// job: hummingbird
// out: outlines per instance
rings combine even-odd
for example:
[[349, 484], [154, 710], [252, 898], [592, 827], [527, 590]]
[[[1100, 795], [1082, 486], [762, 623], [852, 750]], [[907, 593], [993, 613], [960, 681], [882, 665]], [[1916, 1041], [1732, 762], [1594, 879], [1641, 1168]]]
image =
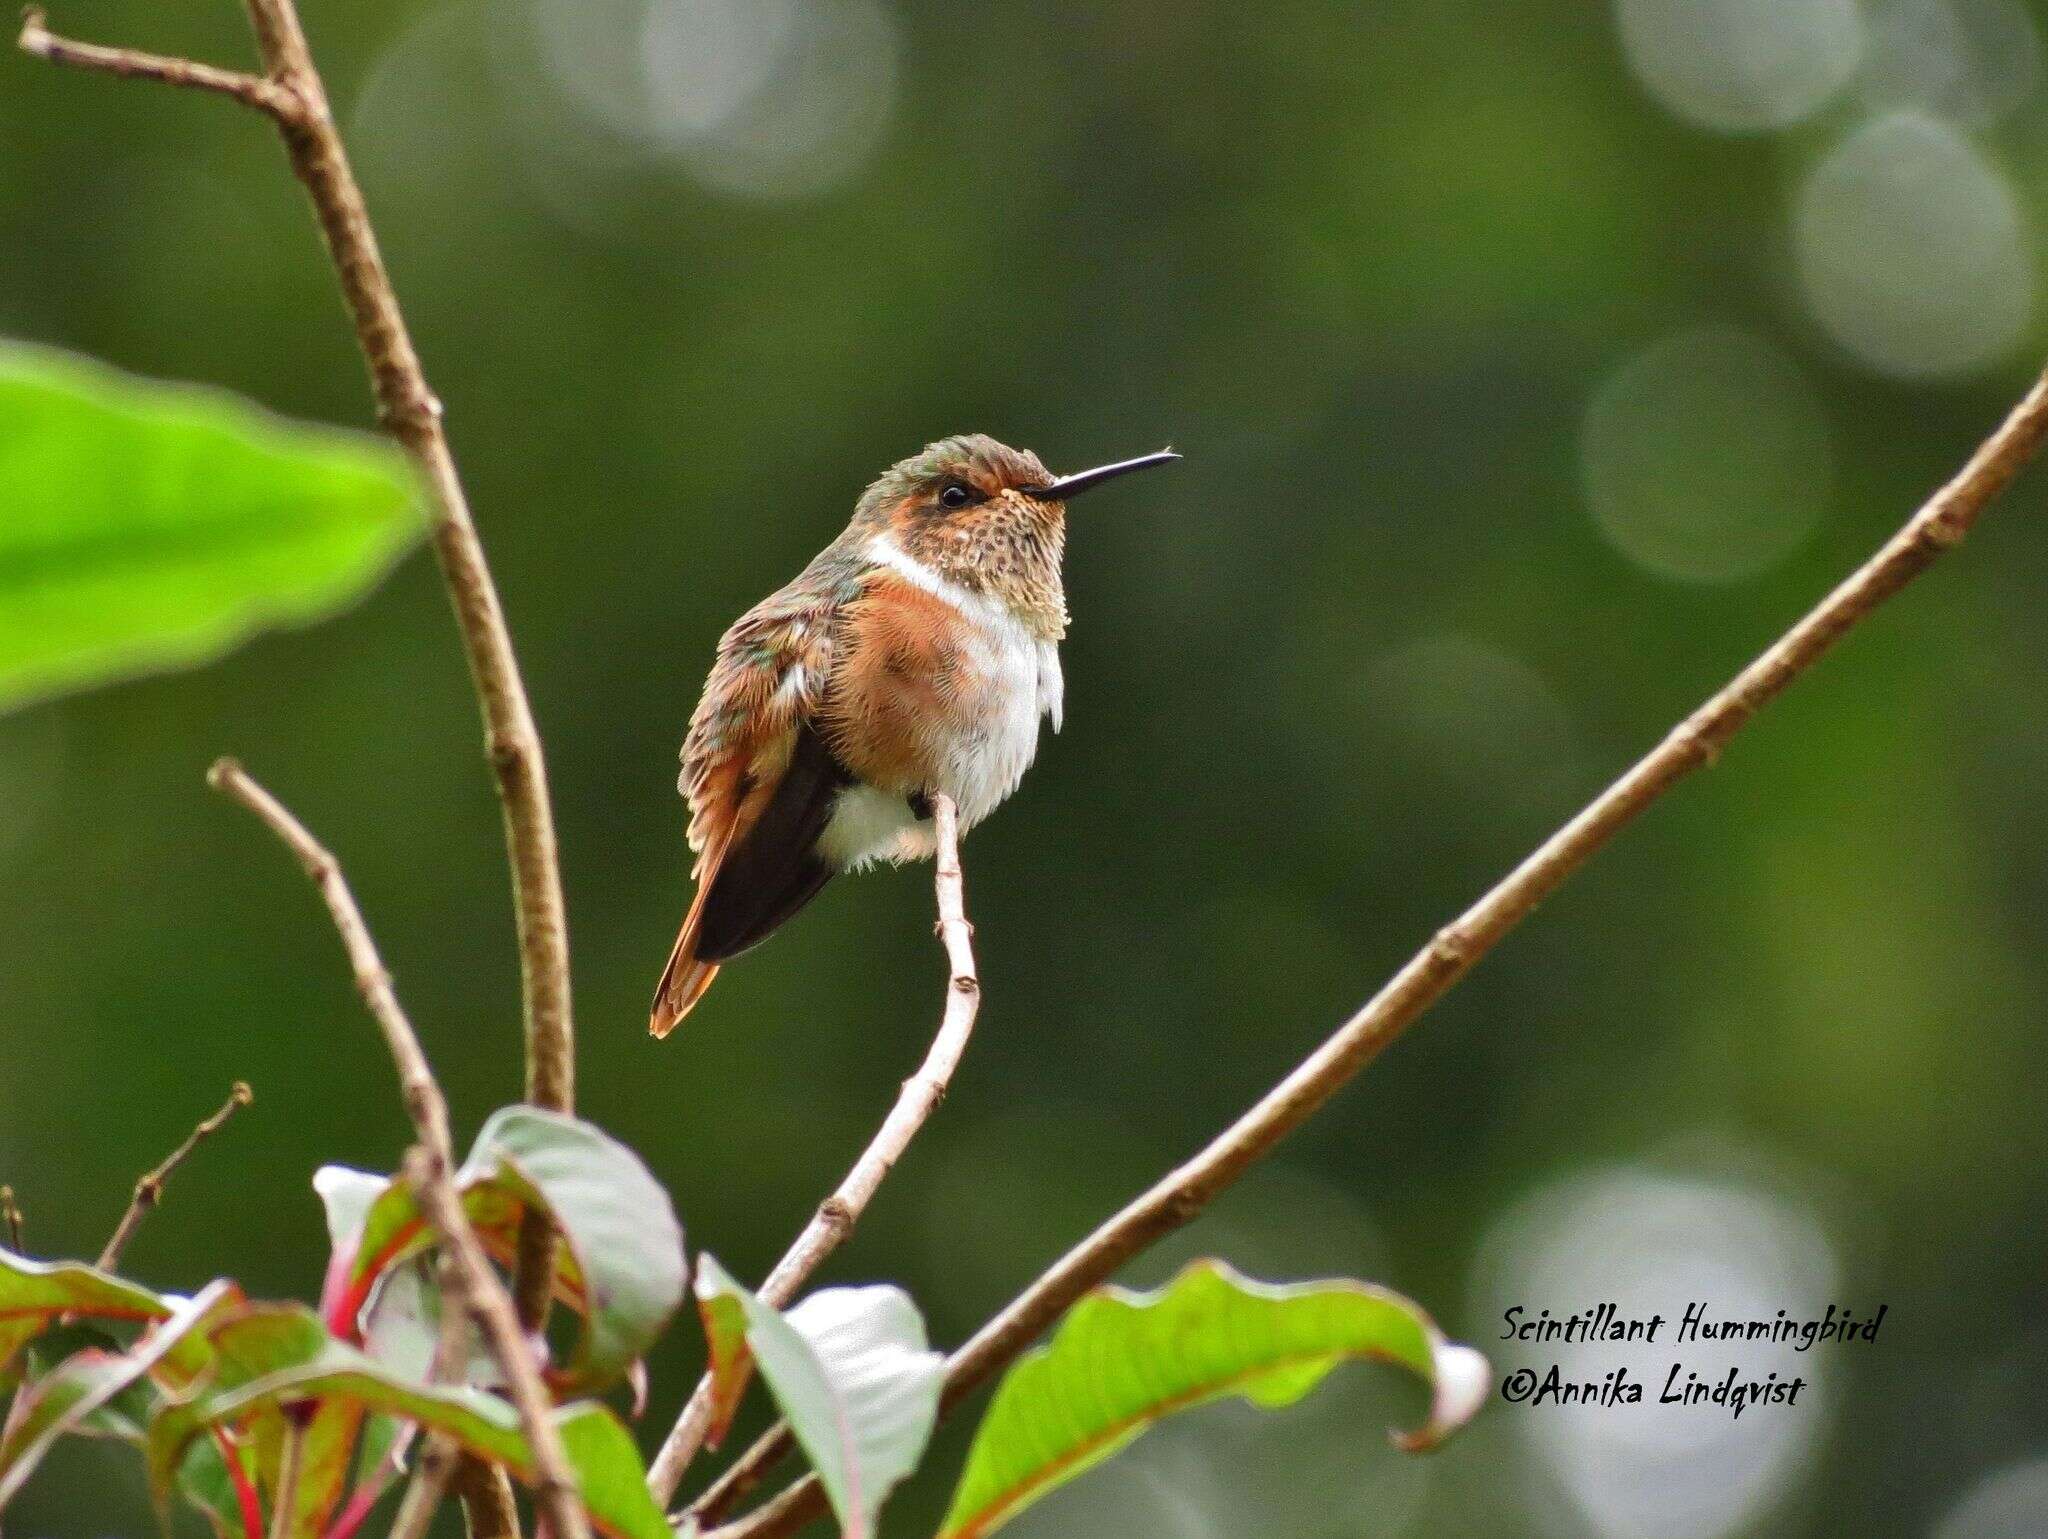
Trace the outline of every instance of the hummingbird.
[[989, 816], [1015, 789], [1036, 755], [1041, 718], [1060, 728], [1064, 686], [1057, 648], [1069, 623], [1061, 577], [1067, 499], [1114, 479], [1179, 458], [1169, 449], [1060, 478], [1034, 455], [979, 434], [942, 439], [886, 470], [859, 498], [849, 525], [790, 583], [747, 611], [724, 635], [681, 751], [680, 790], [687, 803], [696, 892], [654, 996], [649, 1030], [662, 1038], [697, 1004], [724, 963], [759, 943], [806, 905], [838, 873], [933, 856], [932, 795], [953, 799], [962, 834]]

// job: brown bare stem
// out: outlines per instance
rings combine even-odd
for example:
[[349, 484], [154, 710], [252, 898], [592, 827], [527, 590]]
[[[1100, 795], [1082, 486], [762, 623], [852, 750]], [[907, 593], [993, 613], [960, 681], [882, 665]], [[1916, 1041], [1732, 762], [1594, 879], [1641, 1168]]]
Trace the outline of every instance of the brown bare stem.
[[446, 1492], [456, 1456], [454, 1446], [436, 1437], [429, 1439], [421, 1454], [418, 1466], [394, 1516], [388, 1539], [425, 1539], [435, 1514]]
[[420, 1138], [405, 1167], [419, 1203], [456, 1264], [443, 1270], [444, 1282], [455, 1286], [444, 1307], [465, 1311], [476, 1321], [501, 1368], [534, 1455], [536, 1483], [556, 1539], [589, 1539], [588, 1528], [531, 1343], [509, 1295], [490, 1265], [454, 1190], [452, 1147], [445, 1099], [336, 859], [287, 808], [232, 760], [222, 759], [209, 772], [210, 783], [257, 815], [295, 854], [327, 906], [348, 956], [358, 989], [379, 1026], [399, 1074], [403, 1102]]
[[[1083, 1294], [1113, 1276], [1126, 1262], [1192, 1218], [1322, 1106], [1468, 972], [1483, 956], [1613, 837], [1680, 780], [1708, 765], [1755, 713], [1818, 662], [1843, 636], [1966, 536], [1986, 506], [2009, 486], [2048, 434], [2048, 377], [2033, 386], [1951, 481], [1936, 492], [1870, 559], [1456, 920], [1441, 930], [1380, 991], [1237, 1121], [1063, 1256], [948, 1358], [942, 1414], [1010, 1363]], [[826, 1510], [821, 1487], [812, 1474], [740, 1520], [716, 1531], [712, 1539], [773, 1539], [796, 1530]]]
[[252, 1103], [254, 1094], [246, 1082], [237, 1081], [226, 1100], [217, 1111], [197, 1124], [180, 1145], [155, 1167], [138, 1178], [129, 1204], [115, 1230], [106, 1243], [96, 1262], [99, 1269], [110, 1272], [117, 1266], [122, 1253], [146, 1214], [160, 1203], [168, 1178], [204, 1140], [220, 1130], [237, 1110]]
[[[932, 798], [936, 844], [935, 883], [938, 934], [948, 955], [949, 977], [940, 1026], [918, 1071], [904, 1083], [883, 1124], [833, 1193], [822, 1204], [759, 1288], [759, 1296], [777, 1308], [787, 1305], [817, 1268], [850, 1234], [880, 1186], [944, 1096], [970, 1041], [979, 1006], [980, 992], [970, 924], [966, 917], [956, 808], [951, 798], [936, 793]], [[713, 1409], [712, 1382], [708, 1374], [698, 1384], [651, 1466], [648, 1483], [658, 1502], [666, 1505], [709, 1432]]]
[[59, 65], [226, 95], [283, 123], [300, 115], [304, 104], [275, 80], [186, 59], [76, 41], [49, 32], [43, 10], [31, 6], [24, 14], [18, 45], [30, 55]]
[[392, 982], [337, 860], [282, 803], [230, 758], [220, 759], [209, 769], [208, 783], [255, 814], [294, 854], [324, 902], [346, 952], [357, 989], [381, 1031], [398, 1072], [402, 1101], [420, 1139], [452, 1169], [453, 1157], [446, 1103], [416, 1033], [398, 1000]]
[[[553, 1111], [573, 1111], [574, 1053], [566, 916], [542, 749], [502, 610], [443, 428], [441, 406], [426, 380], [292, 0], [246, 0], [264, 69], [260, 78], [185, 60], [71, 42], [52, 35], [35, 9], [26, 15], [20, 45], [35, 56], [92, 70], [221, 92], [264, 112], [277, 125], [293, 170], [307, 188], [365, 359], [380, 420], [417, 461], [431, 494], [433, 540], [452, 601], [485, 725], [486, 750], [503, 807], [519, 939], [526, 1021], [526, 1098]], [[544, 1217], [533, 1215], [521, 1237], [517, 1286], [524, 1319], [535, 1328], [546, 1314], [553, 1249]]]

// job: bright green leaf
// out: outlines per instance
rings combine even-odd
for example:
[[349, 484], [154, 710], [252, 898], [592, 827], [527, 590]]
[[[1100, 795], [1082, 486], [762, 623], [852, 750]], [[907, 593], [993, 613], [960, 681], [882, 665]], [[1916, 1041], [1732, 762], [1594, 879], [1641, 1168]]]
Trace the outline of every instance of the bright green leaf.
[[[657, 1340], [682, 1300], [687, 1275], [682, 1231], [667, 1196], [635, 1154], [588, 1123], [531, 1107], [515, 1105], [490, 1117], [456, 1177], [466, 1211], [492, 1253], [509, 1260], [521, 1220], [530, 1206], [548, 1213], [566, 1240], [559, 1250], [555, 1291], [585, 1322], [565, 1369], [550, 1376], [560, 1389], [587, 1389], [613, 1382]], [[331, 1166], [315, 1176], [338, 1247], [322, 1310], [337, 1335], [366, 1331], [364, 1311], [380, 1278], [426, 1245], [429, 1236], [412, 1193], [402, 1181], [386, 1180], [372, 1193], [368, 1183], [379, 1179]]]
[[933, 1428], [944, 1369], [943, 1356], [928, 1349], [923, 1321], [906, 1293], [887, 1286], [820, 1290], [780, 1314], [740, 1285], [710, 1256], [699, 1256], [697, 1284], [699, 1303], [735, 1300], [745, 1318], [747, 1342], [766, 1381], [823, 1484], [841, 1523], [844, 1539], [868, 1539], [886, 1494], [916, 1467]]
[[[433, 1387], [407, 1380], [327, 1335], [312, 1312], [292, 1306], [267, 1306], [221, 1328], [214, 1337], [222, 1366], [221, 1387], [208, 1389], [187, 1403], [166, 1406], [150, 1429], [149, 1457], [152, 1485], [161, 1502], [194, 1440], [212, 1426], [234, 1426], [245, 1430], [281, 1418], [282, 1405], [340, 1404], [398, 1415], [449, 1435], [468, 1450], [530, 1483], [536, 1478], [532, 1455], [515, 1410], [497, 1396], [466, 1387]], [[661, 1512], [646, 1489], [644, 1470], [629, 1432], [607, 1408], [586, 1401], [556, 1410], [555, 1419], [592, 1521], [614, 1539], [671, 1539]]]
[[1432, 1408], [1424, 1428], [1395, 1440], [1412, 1451], [1430, 1447], [1471, 1418], [1485, 1397], [1491, 1372], [1477, 1351], [1447, 1342], [1420, 1307], [1392, 1292], [1347, 1281], [1274, 1286], [1245, 1279], [1217, 1261], [1194, 1262], [1166, 1287], [1147, 1295], [1111, 1288], [1091, 1294], [1072, 1307], [1049, 1344], [1022, 1358], [1005, 1377], [977, 1434], [939, 1539], [973, 1539], [991, 1533], [1028, 1504], [1125, 1446], [1164, 1415], [1236, 1394], [1268, 1408], [1290, 1405], [1345, 1359], [1370, 1358], [1405, 1367], [1431, 1389]]
[[396, 449], [364, 435], [284, 421], [222, 392], [137, 379], [73, 355], [17, 344], [0, 344], [0, 642], [0, 708], [52, 693], [209, 660], [264, 627], [308, 622], [343, 607], [373, 584], [422, 530], [417, 484]]

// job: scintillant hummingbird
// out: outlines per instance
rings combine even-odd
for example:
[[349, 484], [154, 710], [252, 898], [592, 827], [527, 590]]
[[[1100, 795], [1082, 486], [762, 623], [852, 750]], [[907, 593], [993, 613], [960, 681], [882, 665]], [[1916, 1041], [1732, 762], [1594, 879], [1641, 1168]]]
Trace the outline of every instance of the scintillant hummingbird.
[[1057, 649], [1068, 623], [1061, 573], [1067, 499], [1122, 475], [1176, 459], [1168, 450], [1055, 478], [1034, 454], [970, 434], [943, 440], [887, 469], [860, 497], [849, 525], [795, 580], [751, 609], [725, 633], [683, 746], [679, 788], [687, 801], [696, 893], [655, 994], [649, 1029], [664, 1037], [699, 1001], [724, 962], [759, 943], [811, 900], [833, 875], [875, 863], [930, 858], [936, 849], [929, 798], [941, 792], [955, 802], [961, 833], [986, 819], [1015, 789], [1035, 756], [1042, 718], [1060, 728], [1064, 686]]

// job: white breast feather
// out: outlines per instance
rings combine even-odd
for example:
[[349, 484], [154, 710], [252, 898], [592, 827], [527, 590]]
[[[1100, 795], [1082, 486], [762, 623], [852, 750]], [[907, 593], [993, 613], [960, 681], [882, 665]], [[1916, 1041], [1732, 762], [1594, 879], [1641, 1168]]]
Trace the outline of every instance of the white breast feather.
[[[876, 537], [867, 548], [871, 559], [956, 608], [970, 623], [966, 632], [973, 666], [992, 688], [996, 705], [973, 730], [948, 729], [933, 745], [941, 770], [940, 786], [957, 804], [963, 831], [986, 818], [1017, 787], [1036, 754], [1040, 717], [1050, 717], [1055, 731], [1060, 727], [1064, 684], [1055, 641], [1037, 637], [1002, 604], [971, 590], [917, 561], [886, 535]], [[818, 846], [827, 859], [848, 868], [879, 859], [925, 858], [932, 853], [930, 824], [914, 822], [902, 801], [856, 785], [843, 792]]]

